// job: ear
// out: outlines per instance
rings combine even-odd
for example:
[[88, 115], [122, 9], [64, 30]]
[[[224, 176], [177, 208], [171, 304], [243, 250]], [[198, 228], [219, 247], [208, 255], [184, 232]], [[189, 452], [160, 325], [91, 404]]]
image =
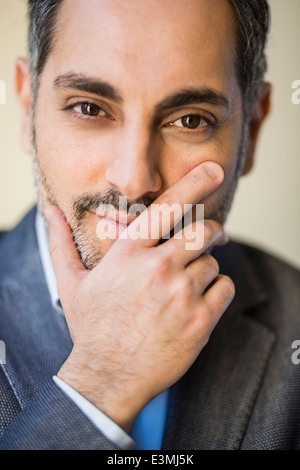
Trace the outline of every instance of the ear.
[[253, 108], [252, 115], [250, 119], [249, 139], [247, 155], [242, 175], [246, 175], [252, 169], [254, 162], [254, 158], [256, 146], [260, 129], [263, 122], [269, 113], [270, 109], [271, 85], [270, 83], [265, 83], [261, 94], [259, 98]]
[[29, 69], [26, 60], [20, 58], [15, 61], [15, 90], [17, 95], [21, 110], [22, 128], [22, 133], [21, 140], [22, 146], [26, 153], [31, 153], [30, 123], [30, 112], [31, 90], [31, 79]]

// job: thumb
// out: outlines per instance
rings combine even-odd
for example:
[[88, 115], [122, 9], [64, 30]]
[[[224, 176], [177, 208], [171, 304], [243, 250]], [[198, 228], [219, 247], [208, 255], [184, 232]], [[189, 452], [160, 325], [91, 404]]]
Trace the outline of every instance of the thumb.
[[57, 207], [53, 206], [47, 206], [44, 210], [44, 214], [48, 224], [49, 242], [49, 249], [51, 258], [57, 281], [59, 296], [66, 297], [67, 292], [74, 293], [74, 289], [77, 289], [78, 285], [86, 271], [82, 263], [74, 243], [71, 231], [65, 219]]

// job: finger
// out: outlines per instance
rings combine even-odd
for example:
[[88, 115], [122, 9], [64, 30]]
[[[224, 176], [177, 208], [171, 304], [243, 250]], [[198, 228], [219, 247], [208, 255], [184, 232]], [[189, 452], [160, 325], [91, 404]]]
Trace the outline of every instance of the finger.
[[207, 311], [210, 317], [210, 321], [212, 321], [214, 325], [218, 322], [220, 318], [232, 301], [234, 297], [235, 293], [235, 288], [233, 283], [231, 279], [227, 276], [219, 274], [216, 279], [212, 286], [203, 294], [202, 299], [207, 307]]
[[216, 279], [219, 274], [219, 267], [218, 263], [215, 258], [208, 254], [204, 254], [188, 265], [185, 271], [186, 274], [190, 279], [194, 287], [194, 290], [196, 294], [202, 295], [205, 289]]
[[202, 221], [194, 222], [180, 231], [173, 237], [157, 248], [159, 250], [173, 259], [175, 264], [183, 267], [197, 258], [209, 248], [226, 244], [229, 240], [222, 227], [218, 222], [208, 219]]
[[160, 239], [170, 231], [192, 207], [195, 204], [207, 196], [220, 186], [224, 177], [224, 173], [220, 165], [215, 162], [208, 161], [201, 164], [194, 168], [187, 174], [160, 196], [136, 219], [123, 232], [119, 238], [124, 238], [134, 240], [138, 239], [140, 244], [147, 247], [156, 245]]
[[49, 242], [49, 250], [53, 266], [56, 276], [58, 289], [60, 294], [66, 291], [73, 293], [86, 270], [83, 265], [74, 243], [71, 231], [65, 219], [57, 207], [53, 206], [49, 206], [44, 209], [44, 214], [48, 224]]

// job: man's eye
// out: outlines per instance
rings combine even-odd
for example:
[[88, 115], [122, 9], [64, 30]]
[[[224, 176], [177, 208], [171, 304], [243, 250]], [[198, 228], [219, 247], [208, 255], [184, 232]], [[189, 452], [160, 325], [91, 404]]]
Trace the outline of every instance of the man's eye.
[[187, 115], [171, 123], [172, 126], [175, 126], [190, 129], [195, 129], [208, 127], [210, 123], [207, 119], [205, 119], [200, 115]]
[[79, 103], [73, 106], [73, 110], [78, 113], [84, 115], [94, 117], [96, 117], [100, 115], [104, 116], [106, 113], [98, 106], [92, 103], [91, 103], [85, 102], [87, 103]]

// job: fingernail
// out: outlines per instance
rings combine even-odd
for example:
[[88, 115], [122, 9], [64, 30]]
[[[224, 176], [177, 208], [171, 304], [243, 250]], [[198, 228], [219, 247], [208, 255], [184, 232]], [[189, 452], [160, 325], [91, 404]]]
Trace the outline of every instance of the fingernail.
[[204, 166], [205, 166], [206, 171], [215, 179], [219, 181], [222, 181], [224, 177], [224, 173], [223, 170], [220, 165], [214, 162], [205, 162]]

